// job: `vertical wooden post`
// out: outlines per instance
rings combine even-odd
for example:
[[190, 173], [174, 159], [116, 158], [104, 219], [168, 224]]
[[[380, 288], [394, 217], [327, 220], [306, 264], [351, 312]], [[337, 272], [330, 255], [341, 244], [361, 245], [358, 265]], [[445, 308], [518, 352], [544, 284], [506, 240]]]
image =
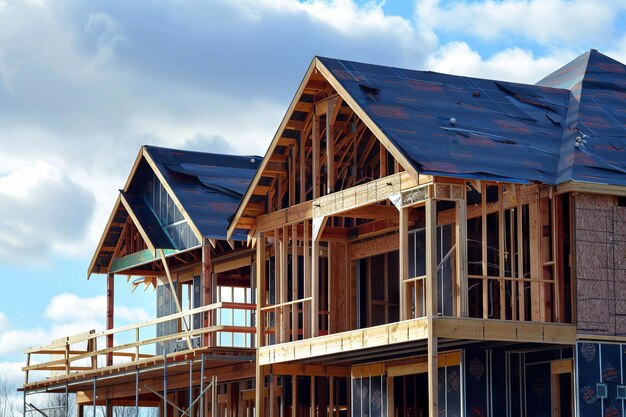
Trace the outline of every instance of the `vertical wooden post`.
[[327, 194], [334, 192], [335, 185], [334, 146], [334, 133], [333, 124], [331, 119], [334, 111], [336, 100], [330, 100], [328, 104], [328, 108], [326, 116], [326, 143], [327, 179]]
[[[114, 274], [110, 273], [107, 276], [107, 330], [113, 329], [114, 325]], [[109, 334], [106, 338], [107, 348], [113, 348], [113, 334]], [[106, 358], [107, 366], [113, 366], [113, 356], [112, 352], [108, 352]]]
[[516, 209], [517, 215], [517, 249], [518, 253], [517, 272], [518, 279], [520, 278], [518, 290], [518, 299], [519, 315], [518, 319], [523, 321], [526, 319], [525, 306], [525, 282], [523, 281], [524, 277], [523, 236], [524, 232], [523, 223], [523, 217], [521, 199], [521, 188], [520, 190], [516, 184], [517, 192], [516, 191], [517, 199], [517, 205]]
[[503, 186], [498, 184], [498, 232], [499, 276], [499, 287], [500, 309], [500, 319], [506, 319], [506, 280], [504, 279], [505, 273], [505, 219], [503, 205]]
[[300, 178], [300, 194], [299, 203], [306, 201], [306, 166], [307, 168], [306, 159], [306, 153], [305, 151], [306, 139], [303, 135], [303, 131], [300, 131], [299, 150], [299, 158], [298, 162]]
[[256, 337], [256, 374], [255, 397], [255, 403], [256, 415], [260, 416], [264, 415], [264, 378], [262, 366], [260, 364], [259, 352], [264, 343], [264, 331], [265, 327], [264, 320], [264, 316], [261, 310], [265, 303], [265, 238], [262, 232], [257, 232], [256, 237], [256, 280]]
[[462, 200], [456, 202], [456, 228], [455, 232], [456, 242], [456, 260], [457, 284], [459, 291], [457, 315], [461, 317], [468, 317], [468, 293], [467, 270], [467, 207], [464, 189]]
[[320, 194], [320, 135], [319, 129], [320, 119], [318, 115], [313, 115], [312, 140], [312, 168], [313, 190], [313, 199], [319, 198]]
[[399, 258], [400, 262], [399, 269], [399, 296], [400, 320], [406, 320], [411, 318], [409, 313], [410, 309], [410, 298], [408, 293], [406, 280], [409, 279], [409, 263], [408, 240], [408, 219], [409, 209], [407, 208], [401, 207], [399, 211]]
[[[293, 224], [291, 228], [292, 238], [291, 244], [292, 254], [292, 300], [298, 300], [298, 224]], [[299, 309], [298, 304], [293, 304], [291, 310], [292, 332], [291, 336], [293, 341], [298, 340], [298, 335], [299, 331], [298, 326], [298, 311]]]
[[311, 375], [310, 380], [310, 417], [316, 417], [316, 403], [317, 403], [315, 395], [316, 392], [315, 387], [316, 381], [316, 377]]
[[379, 175], [381, 178], [387, 175], [387, 150], [384, 145], [381, 142], [379, 145]]
[[537, 280], [542, 278], [541, 273], [540, 243], [541, 235], [539, 229], [540, 225], [539, 216], [539, 195], [537, 194], [529, 205], [529, 224], [530, 252], [531, 292], [531, 320], [536, 321], [543, 321], [542, 312], [542, 308], [540, 300], [540, 294], [541, 288], [540, 284]]
[[288, 164], [289, 162], [288, 171], [288, 184], [289, 206], [292, 206], [296, 204], [296, 157], [297, 155], [295, 146], [291, 146], [289, 149], [289, 155]]
[[297, 417], [297, 408], [298, 404], [297, 397], [297, 375], [293, 375], [291, 376], [292, 380], [292, 392], [291, 413], [291, 417]]
[[437, 316], [438, 312], [438, 295], [437, 258], [437, 214], [436, 203], [432, 186], [429, 189], [429, 197], [426, 202], [426, 226], [425, 230], [426, 238], [426, 292], [427, 296], [426, 305], [426, 311], [428, 316]]
[[[288, 275], [289, 277], [288, 269], [289, 229], [287, 226], [283, 226], [282, 231], [282, 237], [280, 271], [280, 303], [288, 303]], [[290, 333], [289, 323], [290, 319], [290, 305], [286, 305], [281, 308], [281, 326], [282, 342], [288, 342]]]
[[428, 333], [428, 402], [429, 416], [438, 416], [438, 369], [437, 356], [438, 352], [437, 343], [437, 338], [433, 335], [432, 316], [429, 316]]
[[[201, 272], [202, 276], [201, 278], [202, 284], [202, 306], [210, 305], [213, 301], [213, 287], [211, 261], [211, 246], [207, 239], [203, 239], [202, 244], [202, 268]], [[207, 328], [212, 326], [215, 324], [213, 311], [207, 311], [203, 316], [204, 327]], [[215, 342], [215, 334], [206, 333], [204, 337], [204, 346], [214, 346]]]
[[[309, 236], [310, 236], [310, 220], [304, 220], [304, 231], [303, 241], [304, 247], [303, 254], [304, 258], [303, 262], [304, 268], [304, 286], [303, 291], [305, 299], [311, 297], [311, 256], [309, 248], [310, 242]], [[303, 338], [312, 337], [310, 321], [312, 306], [312, 301], [306, 301], [302, 303], [303, 313]]]
[[481, 181], [481, 242], [482, 254], [481, 258], [482, 272], [482, 294], [483, 318], [487, 319], [489, 315], [489, 305], [488, 292], [489, 280], [487, 279], [488, 273], [488, 266], [487, 235], [487, 186]]
[[319, 335], [319, 249], [319, 240], [313, 237], [312, 244], [311, 267], [311, 336], [315, 337]]

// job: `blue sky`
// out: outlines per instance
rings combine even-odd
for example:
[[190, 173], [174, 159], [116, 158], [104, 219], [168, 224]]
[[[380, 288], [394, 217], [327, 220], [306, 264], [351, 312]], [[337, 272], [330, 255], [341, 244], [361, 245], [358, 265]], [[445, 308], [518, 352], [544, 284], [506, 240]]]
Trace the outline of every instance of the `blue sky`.
[[[374, 2], [345, 0], [300, 2], [293, 0], [201, 0], [127, 1], [0, 0], [0, 283], [0, 373], [18, 382], [23, 349], [72, 333], [104, 326], [105, 279], [96, 275], [86, 281], [86, 269], [116, 197], [142, 144], [149, 144], [217, 152], [264, 153], [312, 57], [316, 54], [410, 68], [533, 83], [591, 47], [626, 63], [626, 1], [549, 0], [460, 2], [431, 0]], [[117, 282], [118, 325], [154, 316], [154, 292], [133, 292], [123, 276]]]

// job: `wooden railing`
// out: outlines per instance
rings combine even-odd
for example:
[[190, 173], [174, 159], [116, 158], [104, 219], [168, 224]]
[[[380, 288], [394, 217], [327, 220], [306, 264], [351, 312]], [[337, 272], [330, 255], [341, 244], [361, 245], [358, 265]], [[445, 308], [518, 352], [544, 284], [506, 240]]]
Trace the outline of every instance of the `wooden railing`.
[[[197, 329], [186, 330], [171, 334], [141, 339], [139, 329], [155, 326], [160, 323], [187, 318], [186, 323], [192, 323], [192, 317], [196, 314], [226, 309], [253, 311], [257, 308], [255, 304], [227, 302], [216, 303], [154, 319], [99, 332], [93, 331], [69, 336], [56, 340], [49, 345], [25, 350], [27, 357], [26, 366], [21, 369], [25, 372], [25, 383], [29, 383], [29, 373], [33, 371], [52, 371], [61, 372], [66, 375], [76, 372], [94, 370], [106, 367], [106, 363], [112, 361], [114, 365], [126, 362], [133, 362], [152, 357], [157, 353], [140, 353], [140, 348], [152, 347], [156, 350], [157, 344], [173, 340], [181, 340], [185, 342], [186, 350], [193, 349], [191, 338], [196, 336], [217, 334], [223, 332], [249, 334], [255, 333], [255, 326], [214, 325]], [[111, 347], [97, 348], [99, 338], [134, 331], [134, 341], [117, 344]], [[36, 364], [30, 364], [37, 355], [53, 355], [59, 357], [44, 361], [36, 360]]]

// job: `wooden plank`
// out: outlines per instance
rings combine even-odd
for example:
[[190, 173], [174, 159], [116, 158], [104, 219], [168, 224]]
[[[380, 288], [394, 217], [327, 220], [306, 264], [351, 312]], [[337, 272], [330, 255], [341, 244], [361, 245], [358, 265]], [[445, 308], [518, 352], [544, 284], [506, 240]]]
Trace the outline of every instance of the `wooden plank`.
[[315, 114], [313, 118], [312, 139], [312, 171], [313, 195], [313, 199], [317, 199], [319, 197], [320, 187], [320, 135], [319, 129], [320, 119], [319, 115]]
[[427, 344], [428, 356], [428, 408], [430, 416], [438, 416], [438, 384], [439, 380], [438, 371], [438, 359], [437, 357], [438, 353], [437, 338], [434, 333], [434, 329], [432, 323], [433, 318], [431, 314], [429, 317], [429, 331]]
[[[524, 263], [523, 226], [523, 216], [521, 199], [518, 198], [516, 210], [517, 216], [517, 252], [518, 250], [517, 269], [518, 273], [517, 275], [520, 280], [518, 287], [518, 299], [517, 304], [519, 312], [519, 320], [526, 320], [525, 303], [525, 283], [522, 281], [524, 277]], [[513, 186], [518, 190], [517, 194], [519, 195], [519, 185]]]
[[556, 194], [569, 193], [587, 193], [622, 196], [626, 196], [626, 187], [617, 185], [613, 185], [594, 183], [588, 183], [582, 182], [570, 181], [557, 185], [556, 190]]
[[318, 239], [313, 238], [311, 246], [312, 246], [311, 263], [311, 337], [315, 337], [319, 335], [319, 286], [320, 282], [319, 273], [319, 253], [320, 251]]
[[464, 317], [468, 316], [468, 293], [467, 270], [467, 221], [466, 212], [467, 208], [466, 203], [465, 191], [462, 199], [456, 203], [455, 243], [456, 245], [456, 264], [458, 295], [458, 306], [457, 315]]
[[406, 280], [409, 279], [409, 261], [408, 238], [408, 226], [409, 208], [401, 208], [399, 211], [399, 234], [398, 238], [399, 250], [399, 299], [400, 321], [412, 318], [410, 312], [411, 305], [410, 298], [410, 293], [408, 290]]
[[334, 130], [332, 122], [332, 118], [338, 98], [338, 95], [336, 97], [327, 101], [328, 105], [326, 110], [326, 164], [327, 170], [326, 174], [327, 180], [327, 194], [333, 193], [335, 190], [335, 143]]
[[392, 329], [398, 329], [398, 323], [387, 324], [363, 329], [349, 331], [330, 335], [319, 336], [314, 338], [286, 343], [279, 346], [266, 346], [259, 349], [259, 364], [266, 365], [288, 362], [300, 359], [308, 359], [326, 355], [359, 350], [367, 348], [381, 347], [405, 342], [426, 340], [428, 336], [428, 321], [425, 317], [402, 322], [403, 329], [408, 333], [408, 337], [392, 338]]
[[[481, 184], [481, 245], [482, 253], [481, 257], [482, 275], [484, 277], [488, 276], [487, 257], [488, 257], [487, 246], [487, 186], [483, 181]], [[482, 283], [482, 295], [483, 317], [485, 319], [489, 318], [488, 309], [489, 305], [488, 294], [488, 280], [483, 278]]]
[[387, 199], [391, 196], [418, 185], [416, 178], [407, 172], [403, 172], [385, 177], [360, 185], [336, 192], [319, 198], [315, 198], [313, 202], [313, 212], [312, 214], [314, 218], [331, 216], [342, 213], [361, 207], [367, 206]]
[[[426, 203], [426, 225], [425, 229], [426, 237], [426, 312], [428, 316], [437, 316], [438, 312], [438, 303], [437, 296], [438, 290], [437, 267], [437, 223], [437, 215], [436, 200], [430, 196]], [[428, 193], [432, 193], [432, 185]]]
[[[399, 249], [399, 234], [393, 234], [349, 245], [348, 248], [348, 256], [350, 260], [365, 258], [384, 253], [394, 251]], [[398, 213], [397, 209], [395, 213]]]
[[531, 320], [536, 321], [543, 321], [541, 315], [542, 309], [541, 305], [540, 284], [534, 281], [541, 278], [540, 253], [540, 241], [539, 206], [537, 202], [533, 202], [529, 204], [529, 228], [530, 252], [531, 288]]
[[499, 294], [500, 314], [499, 318], [503, 320], [506, 319], [506, 286], [504, 278], [505, 274], [505, 220], [503, 206], [503, 185], [498, 185], [498, 256], [499, 264], [498, 262], [499, 276]]
[[294, 223], [298, 223], [308, 219], [312, 218], [312, 201], [307, 201], [302, 203], [269, 213], [269, 214], [258, 216], [256, 220], [256, 230], [263, 232], [286, 225], [290, 225]]
[[256, 345], [255, 394], [255, 413], [261, 416], [264, 412], [264, 368], [260, 365], [261, 359], [260, 352], [265, 343], [265, 314], [260, 309], [264, 307], [265, 293], [265, 252], [266, 248], [265, 241], [265, 235], [261, 232], [257, 232], [256, 237], [256, 255], [255, 264], [256, 276], [256, 303], [257, 307], [256, 314]]
[[330, 365], [302, 364], [294, 364], [280, 363], [272, 365], [272, 374], [277, 375], [309, 376], [325, 376], [346, 377], [350, 376], [350, 366]]

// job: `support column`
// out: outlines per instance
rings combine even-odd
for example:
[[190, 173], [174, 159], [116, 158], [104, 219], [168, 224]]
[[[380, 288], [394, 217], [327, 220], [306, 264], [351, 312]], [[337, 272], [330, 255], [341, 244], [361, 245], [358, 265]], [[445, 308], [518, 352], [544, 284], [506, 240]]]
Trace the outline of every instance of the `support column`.
[[456, 228], [455, 232], [456, 242], [456, 260], [457, 282], [457, 288], [459, 289], [458, 300], [457, 315], [461, 317], [468, 317], [468, 293], [467, 270], [467, 209], [465, 195], [462, 200], [456, 202]]
[[311, 271], [311, 295], [312, 299], [311, 304], [312, 304], [311, 311], [311, 333], [312, 337], [317, 337], [319, 334], [319, 240], [314, 238], [312, 242]]
[[[213, 287], [211, 261], [211, 247], [208, 239], [203, 239], [202, 246], [202, 305], [205, 306], [211, 304], [213, 301]], [[208, 311], [203, 314], [203, 325], [205, 328], [213, 326], [215, 324], [213, 311]], [[214, 334], [204, 334], [204, 346], [215, 346]]]
[[256, 374], [255, 397], [255, 404], [256, 416], [260, 416], [264, 415], [264, 375], [262, 366], [260, 365], [259, 348], [263, 346], [264, 332], [264, 316], [261, 309], [264, 305], [265, 295], [265, 238], [262, 232], [257, 232], [256, 237], [256, 260], [255, 258], [256, 282], [256, 349]]
[[427, 316], [431, 316], [436, 317], [438, 313], [438, 301], [437, 297], [438, 291], [437, 266], [437, 216], [436, 201], [433, 197], [433, 190], [431, 185], [429, 196], [426, 202], [426, 228], [425, 232], [426, 236], [426, 279], [427, 283], [426, 288], [426, 310]]
[[433, 336], [432, 317], [429, 320], [428, 354], [428, 392], [429, 416], [438, 416], [438, 378], [437, 349], [437, 338]]
[[400, 320], [406, 320], [410, 318], [409, 308], [410, 306], [410, 295], [407, 290], [407, 285], [406, 280], [409, 279], [409, 264], [408, 241], [408, 219], [409, 209], [401, 207], [399, 211], [399, 258], [400, 262], [399, 269], [399, 296]]
[[[107, 277], [107, 314], [106, 329], [109, 330], [113, 329], [114, 325], [114, 274], [109, 273]], [[106, 348], [113, 348], [113, 334], [106, 335]], [[107, 354], [107, 366], [113, 366], [113, 356], [112, 352]]]

